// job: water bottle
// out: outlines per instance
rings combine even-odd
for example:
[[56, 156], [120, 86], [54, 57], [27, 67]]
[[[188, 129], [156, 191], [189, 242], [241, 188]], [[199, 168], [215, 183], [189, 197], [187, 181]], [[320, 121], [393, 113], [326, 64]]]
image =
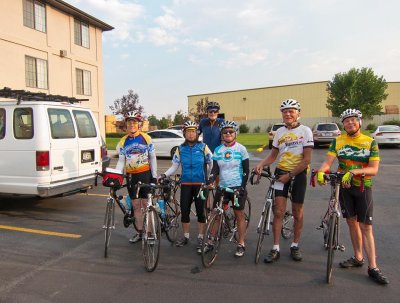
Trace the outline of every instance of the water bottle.
[[128, 213], [130, 213], [132, 209], [132, 202], [130, 197], [129, 194], [128, 194], [125, 199], [126, 205], [126, 209]]
[[165, 203], [163, 199], [164, 198], [159, 198], [161, 199], [158, 199], [157, 203], [160, 209], [161, 215], [161, 216], [164, 220], [165, 214]]

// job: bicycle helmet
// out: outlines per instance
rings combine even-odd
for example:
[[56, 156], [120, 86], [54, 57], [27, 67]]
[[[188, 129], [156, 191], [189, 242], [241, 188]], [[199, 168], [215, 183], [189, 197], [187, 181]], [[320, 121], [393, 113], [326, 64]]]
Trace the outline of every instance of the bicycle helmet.
[[218, 102], [213, 101], [209, 101], [207, 104], [206, 110], [208, 111], [209, 110], [215, 109], [219, 111], [220, 110], [220, 106]]
[[300, 103], [296, 100], [292, 99], [286, 99], [281, 103], [280, 108], [281, 112], [286, 109], [297, 109], [300, 113], [301, 107]]
[[221, 131], [226, 128], [233, 128], [236, 133], [238, 132], [238, 126], [236, 122], [234, 121], [224, 121], [220, 123], [219, 127]]
[[196, 122], [190, 121], [186, 121], [183, 126], [183, 131], [184, 131], [189, 128], [193, 128], [198, 129], [198, 124]]
[[143, 122], [143, 118], [139, 112], [129, 112], [125, 117], [125, 122], [126, 122], [130, 119], [134, 119], [139, 122]]
[[340, 118], [342, 122], [347, 118], [352, 117], [357, 117], [361, 122], [362, 117], [362, 113], [359, 110], [355, 109], [346, 109], [340, 116]]

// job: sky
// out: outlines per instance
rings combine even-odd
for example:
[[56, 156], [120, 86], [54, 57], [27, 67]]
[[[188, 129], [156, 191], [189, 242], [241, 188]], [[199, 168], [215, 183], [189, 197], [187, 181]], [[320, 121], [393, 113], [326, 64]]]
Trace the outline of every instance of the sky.
[[388, 82], [400, 81], [400, 41], [399, 37], [400, 23], [400, 0], [372, 0], [245, 0], [142, 0], [63, 0], [116, 28], [103, 34], [104, 93], [106, 114], [110, 114], [109, 106], [131, 89], [139, 95], [139, 102], [147, 116], [154, 114], [159, 118], [169, 115], [173, 115], [179, 110], [187, 112], [187, 96], [207, 93], [331, 80], [336, 73], [346, 72], [352, 68], [371, 67], [377, 76], [383, 76]]

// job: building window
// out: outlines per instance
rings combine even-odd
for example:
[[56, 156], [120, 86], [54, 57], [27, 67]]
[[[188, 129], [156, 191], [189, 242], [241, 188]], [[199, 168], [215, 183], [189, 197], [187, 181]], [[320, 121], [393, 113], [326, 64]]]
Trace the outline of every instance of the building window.
[[74, 20], [74, 38], [75, 44], [79, 45], [83, 47], [88, 48], [90, 47], [90, 42], [89, 44], [90, 39], [89, 34], [89, 25], [85, 23], [78, 20]]
[[32, 87], [46, 89], [48, 88], [48, 75], [47, 62], [48, 61], [28, 56], [25, 56], [25, 71], [26, 87]]
[[23, 12], [24, 26], [26, 26], [37, 30], [42, 32], [46, 32], [46, 16], [45, 5], [41, 2], [34, 0], [24, 0], [23, 3]]
[[91, 95], [91, 72], [89, 71], [84, 70], [80, 69], [76, 69], [76, 80], [77, 94], [84, 95]]

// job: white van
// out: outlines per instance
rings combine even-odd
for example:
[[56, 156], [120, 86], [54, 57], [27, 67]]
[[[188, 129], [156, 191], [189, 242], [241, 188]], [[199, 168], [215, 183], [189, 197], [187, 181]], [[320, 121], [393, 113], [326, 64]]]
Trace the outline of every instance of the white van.
[[0, 194], [33, 195], [43, 197], [69, 194], [86, 191], [94, 185], [95, 173], [102, 170], [102, 139], [95, 119], [91, 111], [77, 104], [78, 99], [23, 91], [15, 91], [5, 88], [0, 91]]

